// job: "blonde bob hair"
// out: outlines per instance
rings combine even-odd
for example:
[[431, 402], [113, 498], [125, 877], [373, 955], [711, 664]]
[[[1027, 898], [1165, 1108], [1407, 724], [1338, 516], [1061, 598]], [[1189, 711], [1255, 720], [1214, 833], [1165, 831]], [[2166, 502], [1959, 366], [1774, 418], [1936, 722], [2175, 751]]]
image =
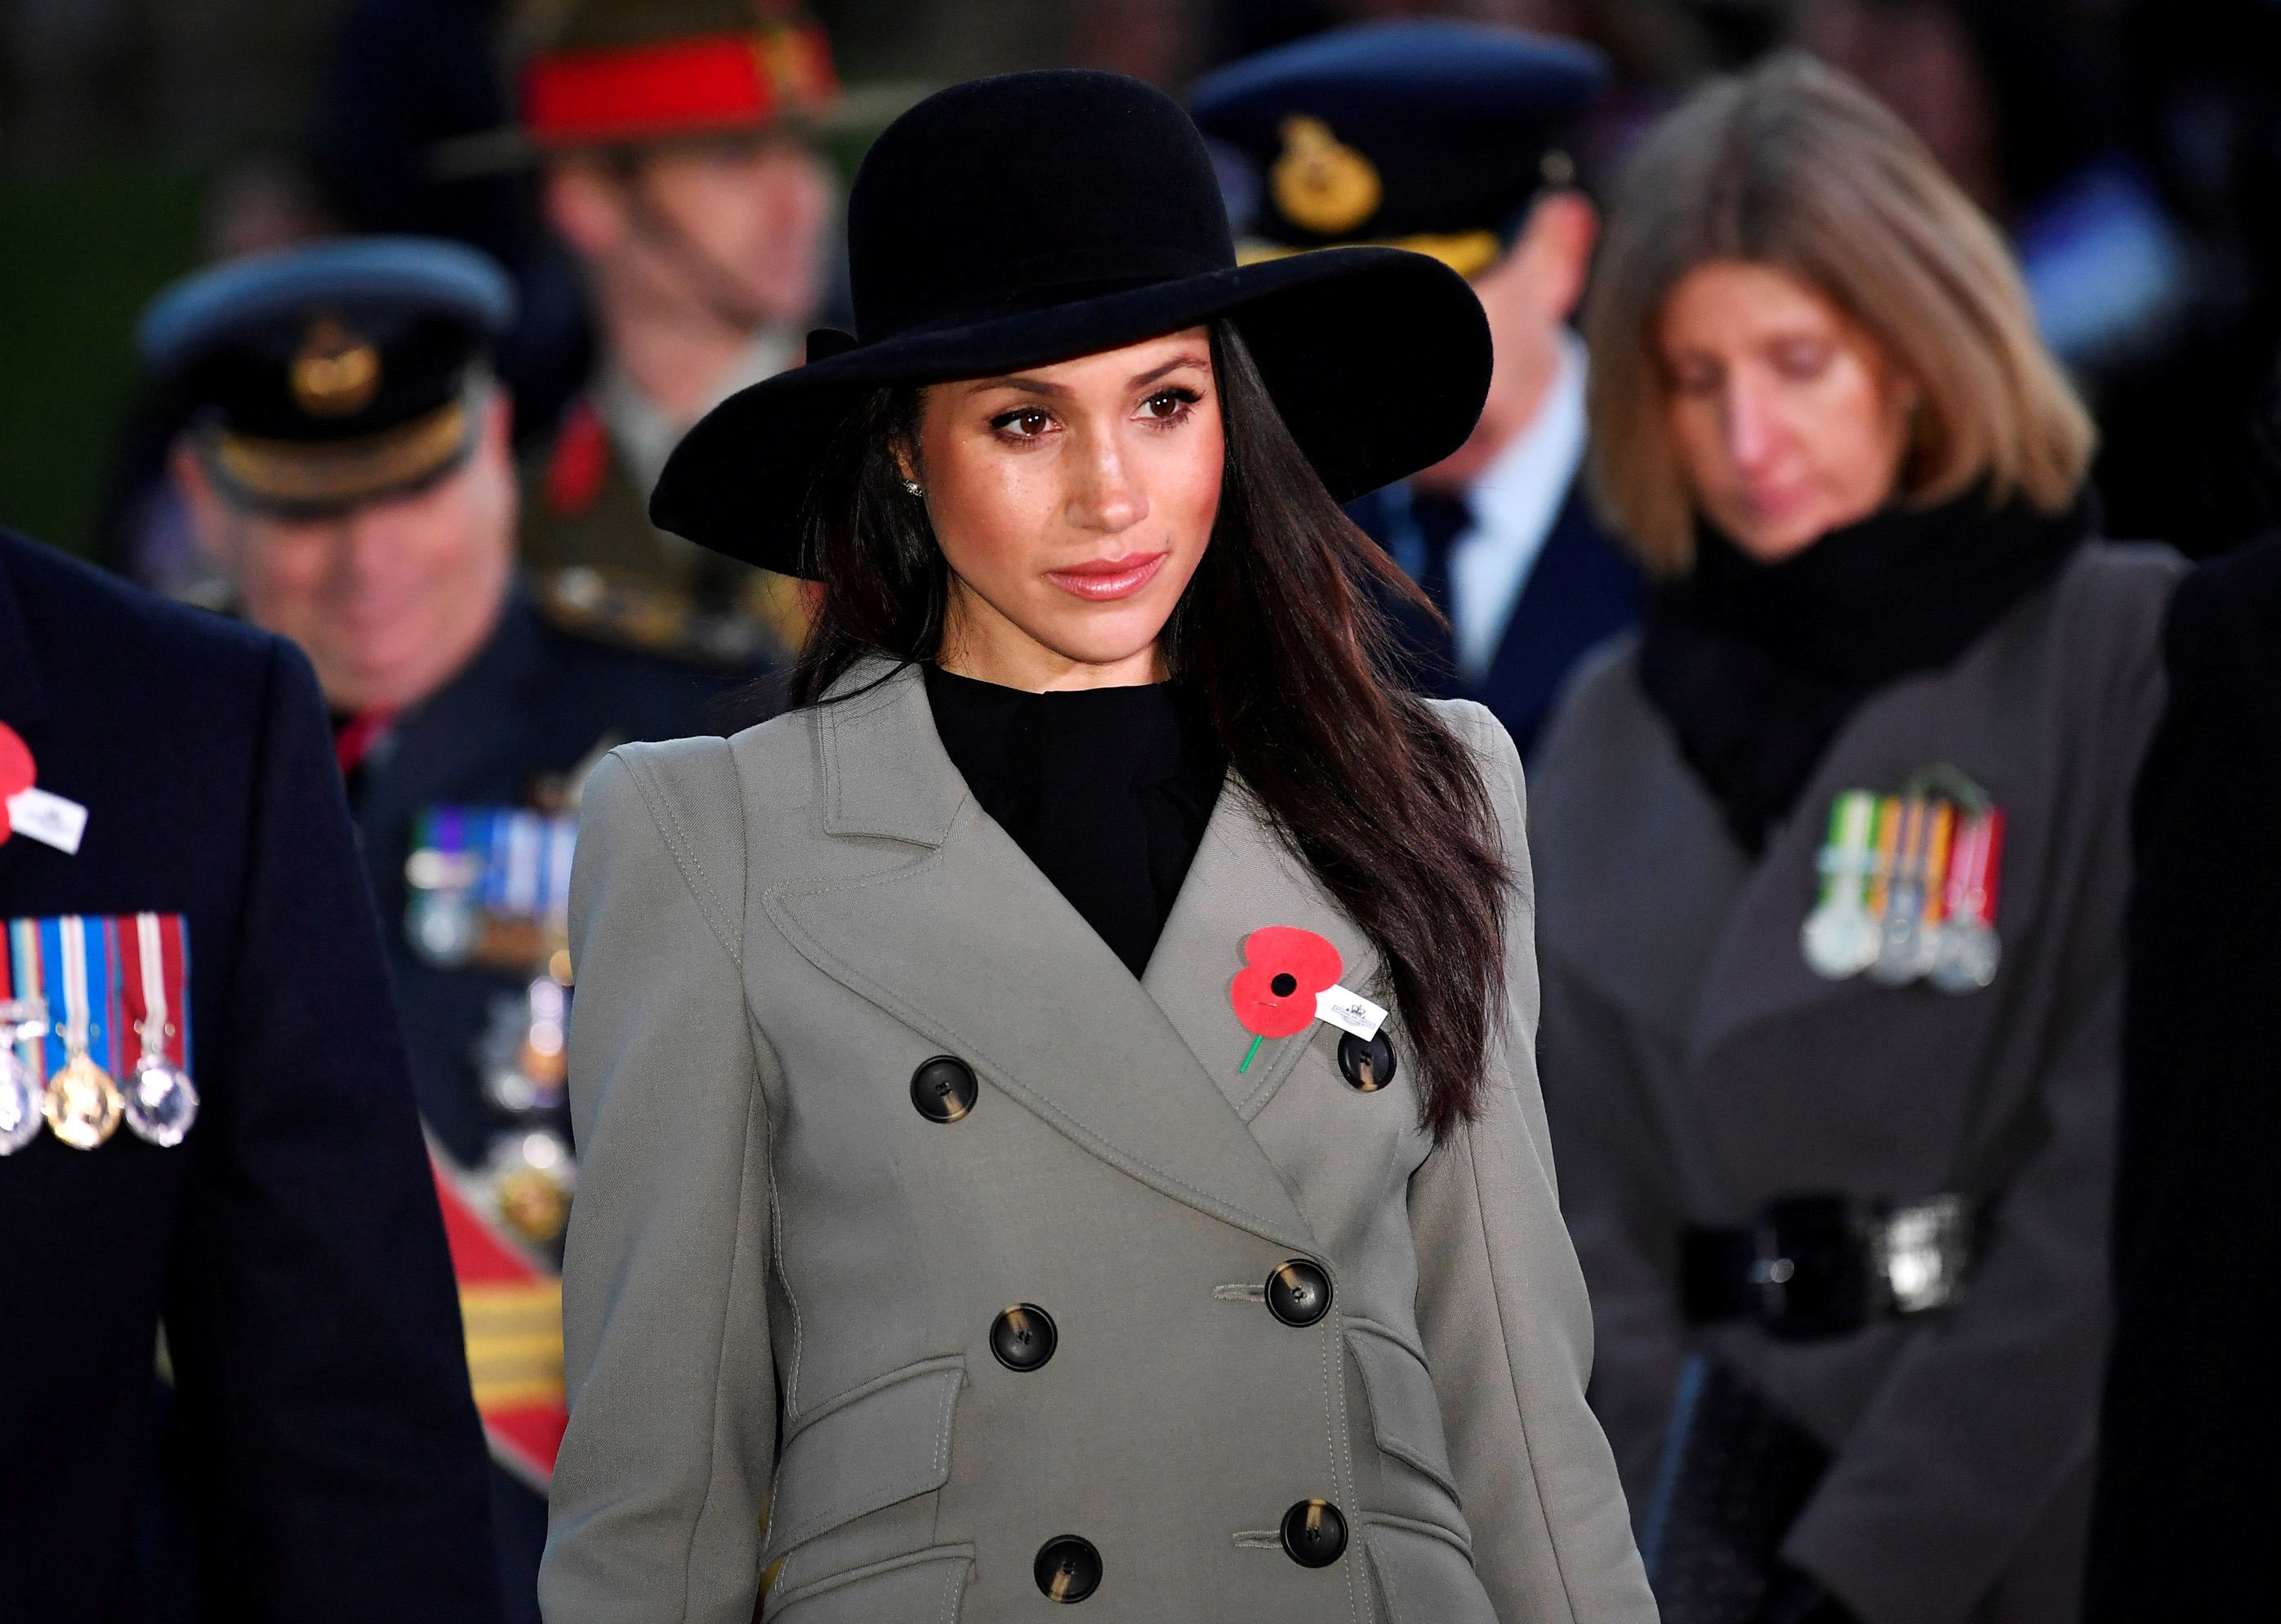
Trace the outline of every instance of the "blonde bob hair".
[[2017, 496], [2050, 513], [2071, 503], [2086, 471], [2096, 435], [2088, 414], [2040, 338], [2017, 267], [1993, 225], [1945, 174], [1926, 146], [1874, 97], [1836, 71], [1795, 52], [1703, 89], [1664, 118], [1647, 135], [1619, 186], [1583, 322], [1591, 358], [1592, 481], [1604, 508], [1653, 572], [1675, 576], [1692, 564], [1694, 507], [1667, 426], [1668, 378], [1656, 336], [1666, 298], [1691, 270], [1711, 260], [1743, 260], [1775, 266], [1813, 287], [1871, 336], [1921, 395], [1897, 495], [1914, 507], [1947, 501], [1984, 480], [1992, 502]]

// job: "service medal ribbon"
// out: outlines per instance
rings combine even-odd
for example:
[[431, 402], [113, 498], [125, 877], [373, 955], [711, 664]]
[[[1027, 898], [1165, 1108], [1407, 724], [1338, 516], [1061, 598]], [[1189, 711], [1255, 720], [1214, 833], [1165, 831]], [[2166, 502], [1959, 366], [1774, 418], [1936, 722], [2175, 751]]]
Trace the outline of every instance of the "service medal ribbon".
[[406, 924], [408, 940], [421, 956], [445, 969], [476, 963], [490, 969], [519, 971], [552, 960], [567, 935], [569, 885], [576, 846], [576, 817], [515, 808], [436, 807], [423, 812], [405, 872], [411, 889]]
[[189, 1074], [188, 937], [182, 916], [143, 913], [120, 923], [121, 936], [133, 946], [121, 953], [121, 1016], [138, 1035], [140, 1054], [123, 1091], [124, 1116], [129, 1129], [145, 1141], [166, 1148], [182, 1143], [195, 1121], [199, 1098]]
[[125, 1121], [136, 1135], [161, 1147], [181, 1143], [196, 1115], [197, 1096], [190, 1084], [188, 923], [179, 915], [146, 914], [122, 917], [71, 916], [11, 920], [0, 934], [0, 1156], [24, 1148], [44, 1124], [65, 1145], [96, 1149]]
[[62, 1051], [49, 1079], [43, 1110], [50, 1131], [65, 1144], [81, 1150], [97, 1149], [113, 1134], [123, 1115], [123, 1102], [114, 1079], [119, 1063], [109, 934], [103, 921], [69, 916], [39, 922], [43, 963], [52, 970], [60, 999], [50, 997], [50, 1005], [64, 1010], [62, 1024], [50, 1027], [49, 1043]]
[[1969, 782], [1945, 767], [1913, 775], [1910, 790], [1894, 796], [1851, 790], [1834, 797], [1821, 855], [1819, 899], [1801, 929], [1801, 947], [1809, 967], [1827, 979], [1845, 979], [1867, 971], [1882, 983], [1897, 986], [1924, 978], [1944, 991], [1962, 994], [1991, 984], [1999, 954], [1994, 926], [1994, 890], [2005, 818]]

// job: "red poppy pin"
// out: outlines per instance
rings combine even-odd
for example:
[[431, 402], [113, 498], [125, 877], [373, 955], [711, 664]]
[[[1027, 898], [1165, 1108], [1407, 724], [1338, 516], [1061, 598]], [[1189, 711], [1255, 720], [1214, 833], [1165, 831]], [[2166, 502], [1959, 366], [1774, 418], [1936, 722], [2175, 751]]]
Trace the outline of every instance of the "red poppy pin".
[[1251, 932], [1242, 944], [1246, 965], [1233, 978], [1229, 991], [1234, 1012], [1243, 1028], [1256, 1035], [1238, 1072], [1247, 1072], [1264, 1040], [1295, 1036], [1322, 1017], [1368, 1039], [1384, 1018], [1385, 1011], [1337, 986], [1344, 965], [1334, 944], [1317, 933], [1289, 926], [1268, 926]]
[[36, 788], [36, 766], [27, 743], [11, 726], [0, 722], [0, 807], [4, 807], [4, 817], [0, 817], [0, 843], [20, 832], [73, 855], [77, 853], [87, 820], [87, 809], [78, 803]]

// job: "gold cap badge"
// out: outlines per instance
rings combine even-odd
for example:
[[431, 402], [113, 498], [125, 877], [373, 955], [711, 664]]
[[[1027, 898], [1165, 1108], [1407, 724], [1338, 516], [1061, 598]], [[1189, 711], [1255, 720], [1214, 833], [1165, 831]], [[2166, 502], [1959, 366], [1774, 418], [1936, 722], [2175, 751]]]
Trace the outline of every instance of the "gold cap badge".
[[1353, 230], [1377, 212], [1383, 193], [1378, 170], [1362, 153], [1339, 142], [1326, 124], [1308, 115], [1292, 115], [1280, 125], [1285, 148], [1272, 166], [1270, 178], [1274, 198], [1280, 213], [1297, 226], [1322, 236], [1338, 236]]
[[298, 405], [313, 417], [345, 417], [360, 411], [371, 402], [380, 385], [382, 368], [380, 356], [375, 345], [329, 315], [318, 317], [309, 328], [291, 366], [291, 388]]

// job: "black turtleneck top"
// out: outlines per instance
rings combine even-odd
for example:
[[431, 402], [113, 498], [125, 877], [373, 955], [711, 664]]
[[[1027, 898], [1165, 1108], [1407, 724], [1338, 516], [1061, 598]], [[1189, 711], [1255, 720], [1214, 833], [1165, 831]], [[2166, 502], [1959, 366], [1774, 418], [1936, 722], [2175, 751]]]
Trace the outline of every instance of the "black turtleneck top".
[[1143, 974], [1202, 839], [1225, 777], [1226, 763], [1206, 712], [1195, 696], [1171, 683], [1037, 694], [968, 678], [929, 666], [924, 673], [934, 720], [945, 748], [977, 800], [1135, 975]]

